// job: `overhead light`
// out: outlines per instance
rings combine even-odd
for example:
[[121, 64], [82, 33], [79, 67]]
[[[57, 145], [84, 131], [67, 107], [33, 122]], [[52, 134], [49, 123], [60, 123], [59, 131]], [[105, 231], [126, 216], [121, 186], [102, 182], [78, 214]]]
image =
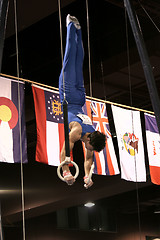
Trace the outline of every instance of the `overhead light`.
[[96, 204], [92, 202], [89, 202], [83, 205], [86, 207], [90, 207], [89, 208], [94, 206]]
[[156, 206], [155, 206], [154, 210], [154, 214], [160, 214], [160, 206], [158, 205]]
[[153, 212], [156, 214], [160, 214], [160, 210], [157, 210]]

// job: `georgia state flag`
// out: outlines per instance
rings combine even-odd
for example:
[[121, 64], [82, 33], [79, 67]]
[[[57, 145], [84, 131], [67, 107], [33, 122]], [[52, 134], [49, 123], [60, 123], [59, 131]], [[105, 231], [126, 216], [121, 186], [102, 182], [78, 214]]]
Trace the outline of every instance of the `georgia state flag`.
[[[27, 151], [26, 130], [25, 126], [24, 103], [24, 83], [15, 81], [7, 78], [1, 77], [0, 78], [0, 162], [16, 163], [20, 163], [21, 161], [21, 155], [22, 157], [22, 162], [25, 163], [27, 162]], [[20, 111], [18, 110], [19, 104], [20, 106]], [[18, 92], [18, 85], [19, 87], [19, 95]], [[20, 112], [21, 116], [19, 118], [19, 113]], [[20, 124], [21, 122], [21, 132], [20, 129]], [[19, 122], [20, 119], [20, 123]]]
[[32, 89], [33, 93], [35, 108], [36, 119], [37, 129], [37, 134], [36, 157], [36, 161], [47, 164], [53, 166], [58, 166], [60, 163], [60, 154], [63, 146], [64, 140], [64, 130], [63, 117], [63, 113], [61, 109], [61, 105], [58, 92], [53, 90], [41, 87], [36, 85], [32, 85]]

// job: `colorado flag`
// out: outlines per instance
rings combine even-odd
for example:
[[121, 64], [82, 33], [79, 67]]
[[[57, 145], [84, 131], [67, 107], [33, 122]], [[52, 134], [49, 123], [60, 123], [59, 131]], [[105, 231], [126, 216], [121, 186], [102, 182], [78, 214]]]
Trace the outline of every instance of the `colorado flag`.
[[64, 140], [64, 130], [63, 117], [63, 113], [61, 109], [61, 105], [58, 92], [48, 89], [33, 85], [32, 88], [34, 100], [37, 128], [37, 134], [36, 157], [36, 161], [50, 165], [54, 166], [58, 166], [60, 163], [60, 153], [63, 146]]
[[[0, 162], [16, 163], [20, 163], [21, 161], [21, 155], [22, 157], [22, 162], [25, 163], [27, 162], [27, 152], [26, 133], [25, 122], [25, 118], [24, 97], [24, 83], [15, 81], [7, 78], [1, 77], [0, 78]], [[18, 112], [19, 106], [20, 104], [20, 110]], [[21, 125], [20, 127], [19, 121], [20, 119]], [[22, 116], [19, 116], [19, 112], [20, 112], [21, 115]], [[20, 132], [20, 128], [21, 126], [21, 130]], [[21, 140], [21, 145], [20, 143]]]
[[149, 164], [151, 180], [154, 184], [160, 185], [160, 136], [157, 125], [155, 116], [146, 113], [144, 114], [145, 118], [146, 133], [147, 145], [149, 161]]
[[145, 165], [144, 150], [143, 143], [141, 126], [140, 117], [140, 112], [138, 111], [134, 111], [125, 109], [118, 107], [112, 105], [112, 109], [114, 120], [116, 130], [119, 149], [120, 160], [121, 170], [121, 178], [129, 181], [140, 182], [145, 182], [146, 180], [146, 170]]

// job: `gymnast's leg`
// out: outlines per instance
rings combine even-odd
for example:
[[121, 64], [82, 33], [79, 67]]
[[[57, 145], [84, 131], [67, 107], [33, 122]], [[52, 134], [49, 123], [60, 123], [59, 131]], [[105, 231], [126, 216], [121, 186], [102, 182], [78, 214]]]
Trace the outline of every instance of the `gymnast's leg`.
[[76, 64], [75, 66], [76, 70], [76, 86], [77, 92], [79, 96], [79, 103], [82, 107], [85, 103], [85, 90], [84, 85], [83, 72], [83, 68], [84, 52], [82, 40], [82, 34], [81, 29], [80, 29], [76, 31], [77, 35], [77, 47]]
[[[59, 89], [61, 102], [63, 101], [64, 97], [64, 87], [63, 82], [65, 85], [65, 92], [67, 101], [70, 101], [70, 94], [72, 90], [72, 88], [76, 80], [76, 73], [75, 69], [76, 59], [76, 29], [73, 23], [71, 21], [67, 27], [67, 32], [66, 45], [64, 58], [63, 63], [63, 70], [61, 70], [61, 73], [59, 79]], [[64, 75], [64, 83], [63, 80], [63, 73]]]

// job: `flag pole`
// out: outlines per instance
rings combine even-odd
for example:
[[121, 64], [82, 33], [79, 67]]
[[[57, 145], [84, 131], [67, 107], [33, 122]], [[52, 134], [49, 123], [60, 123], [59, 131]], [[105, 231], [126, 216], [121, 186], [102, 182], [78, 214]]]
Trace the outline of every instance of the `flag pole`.
[[0, 3], [0, 71], [1, 73], [2, 64], [3, 50], [4, 46], [4, 42], [6, 27], [7, 18], [8, 12], [8, 8], [9, 4], [8, 0], [1, 0]]
[[156, 86], [155, 81], [152, 70], [147, 52], [143, 38], [142, 34], [139, 27], [135, 12], [131, 0], [124, 0], [124, 5], [127, 11], [127, 12], [130, 22], [135, 40], [139, 54], [143, 68], [147, 84], [149, 92], [152, 105], [155, 115], [159, 132], [160, 134], [160, 102], [158, 92]]

